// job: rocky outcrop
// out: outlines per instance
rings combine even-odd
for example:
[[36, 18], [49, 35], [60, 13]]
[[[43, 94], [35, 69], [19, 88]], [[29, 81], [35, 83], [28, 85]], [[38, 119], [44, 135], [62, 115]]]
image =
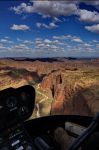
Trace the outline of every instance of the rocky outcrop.
[[60, 73], [60, 70], [59, 72], [55, 72], [44, 78], [41, 84], [41, 88], [44, 90], [50, 90], [52, 94], [53, 100], [51, 108], [51, 114], [61, 114], [82, 115], [91, 115], [92, 113], [87, 103], [87, 99], [85, 99], [84, 95], [83, 97], [83, 93], [84, 89], [78, 85], [75, 86], [75, 84], [71, 82], [71, 81], [67, 79], [67, 81], [65, 78], [65, 84], [64, 81], [64, 75]]
[[83, 93], [83, 89], [79, 87], [79, 88], [74, 89], [73, 86], [69, 85], [68, 85], [64, 87], [59, 86], [57, 90], [56, 91], [56, 95], [54, 100], [53, 101], [51, 110], [51, 114], [60, 114], [75, 115], [91, 115], [92, 113], [87, 103], [87, 101], [84, 97], [82, 93]]
[[[41, 77], [36, 73], [38, 72], [32, 71], [27, 71], [29, 70], [22, 68], [18, 68], [20, 69], [13, 67], [3, 67], [2, 69], [2, 73], [0, 73], [0, 78], [1, 76], [3, 81], [3, 79], [7, 80], [5, 79], [8, 78], [7, 83], [9, 79], [13, 81], [15, 80], [17, 82], [18, 80], [22, 81], [20, 80], [24, 80], [29, 84], [39, 83], [41, 79]], [[1, 81], [0, 84], [1, 86]]]
[[42, 82], [40, 87], [42, 87], [40, 88], [44, 90], [48, 89], [46, 90], [51, 90], [52, 96], [54, 99], [56, 91], [58, 85], [61, 85], [63, 81], [63, 75], [59, 72], [58, 74], [56, 70], [56, 72], [50, 74], [44, 78]]

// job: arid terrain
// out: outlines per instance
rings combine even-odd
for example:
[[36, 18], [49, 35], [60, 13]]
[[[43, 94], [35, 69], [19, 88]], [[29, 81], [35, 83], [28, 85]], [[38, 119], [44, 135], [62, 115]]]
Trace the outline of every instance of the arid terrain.
[[19, 87], [23, 85], [29, 84], [35, 87], [36, 91], [36, 99], [34, 111], [32, 118], [44, 116], [48, 115], [61, 114], [72, 114], [87, 115], [91, 115], [95, 114], [95, 112], [99, 111], [99, 60], [97, 59], [83, 60], [79, 60], [60, 58], [56, 58], [58, 59], [51, 59], [25, 60], [3, 59], [0, 60], [0, 90], [7, 89], [5, 88], [11, 87], [15, 87], [13, 88]]

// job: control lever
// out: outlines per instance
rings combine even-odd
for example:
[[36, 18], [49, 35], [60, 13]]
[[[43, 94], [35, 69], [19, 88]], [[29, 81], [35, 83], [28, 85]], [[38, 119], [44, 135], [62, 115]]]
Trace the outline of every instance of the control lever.
[[92, 122], [86, 130], [75, 140], [77, 141], [73, 141], [75, 142], [70, 146], [68, 150], [77, 150], [86, 139], [93, 133], [99, 124], [99, 112], [97, 113], [96, 113], [95, 117], [94, 117]]

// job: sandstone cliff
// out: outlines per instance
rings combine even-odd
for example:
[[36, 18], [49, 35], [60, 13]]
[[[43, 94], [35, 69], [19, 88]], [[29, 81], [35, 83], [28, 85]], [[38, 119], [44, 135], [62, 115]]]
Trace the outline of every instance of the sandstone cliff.
[[[44, 90], [50, 90], [52, 94], [53, 100], [51, 108], [51, 114], [60, 114], [83, 115], [93, 115], [95, 112], [96, 107], [95, 102], [96, 104], [97, 99], [94, 92], [94, 100], [91, 99], [89, 100], [87, 95], [86, 94], [89, 90], [89, 95], [91, 94], [90, 90], [92, 87], [90, 86], [94, 84], [90, 81], [90, 77], [89, 80], [89, 81], [86, 80], [86, 81], [82, 78], [83, 76], [83, 74], [81, 74], [81, 78], [76, 79], [76, 70], [71, 70], [73, 71], [68, 72], [68, 71], [64, 73], [63, 69], [61, 72], [60, 70], [55, 72], [54, 72], [50, 74], [46, 77], [43, 80], [41, 84], [40, 88]], [[90, 103], [92, 103], [93, 100], [93, 104], [91, 107]], [[75, 75], [74, 76], [74, 71], [75, 71]], [[88, 82], [90, 83], [88, 85], [87, 81]], [[99, 105], [98, 103], [98, 107], [99, 109]], [[99, 95], [98, 98], [99, 100]], [[69, 72], [69, 76], [68, 75]], [[71, 73], [71, 77], [70, 75]]]

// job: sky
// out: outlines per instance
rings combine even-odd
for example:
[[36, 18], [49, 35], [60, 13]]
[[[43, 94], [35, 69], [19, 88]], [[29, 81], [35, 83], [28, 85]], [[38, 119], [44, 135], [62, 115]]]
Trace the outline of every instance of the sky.
[[29, 57], [33, 58], [52, 57], [99, 57], [99, 1], [93, 0], [66, 0], [64, 1], [60, 0], [54, 1], [56, 0], [47, 1], [49, 0], [40, 0], [42, 1], [36, 0], [0, 0], [0, 57]]

